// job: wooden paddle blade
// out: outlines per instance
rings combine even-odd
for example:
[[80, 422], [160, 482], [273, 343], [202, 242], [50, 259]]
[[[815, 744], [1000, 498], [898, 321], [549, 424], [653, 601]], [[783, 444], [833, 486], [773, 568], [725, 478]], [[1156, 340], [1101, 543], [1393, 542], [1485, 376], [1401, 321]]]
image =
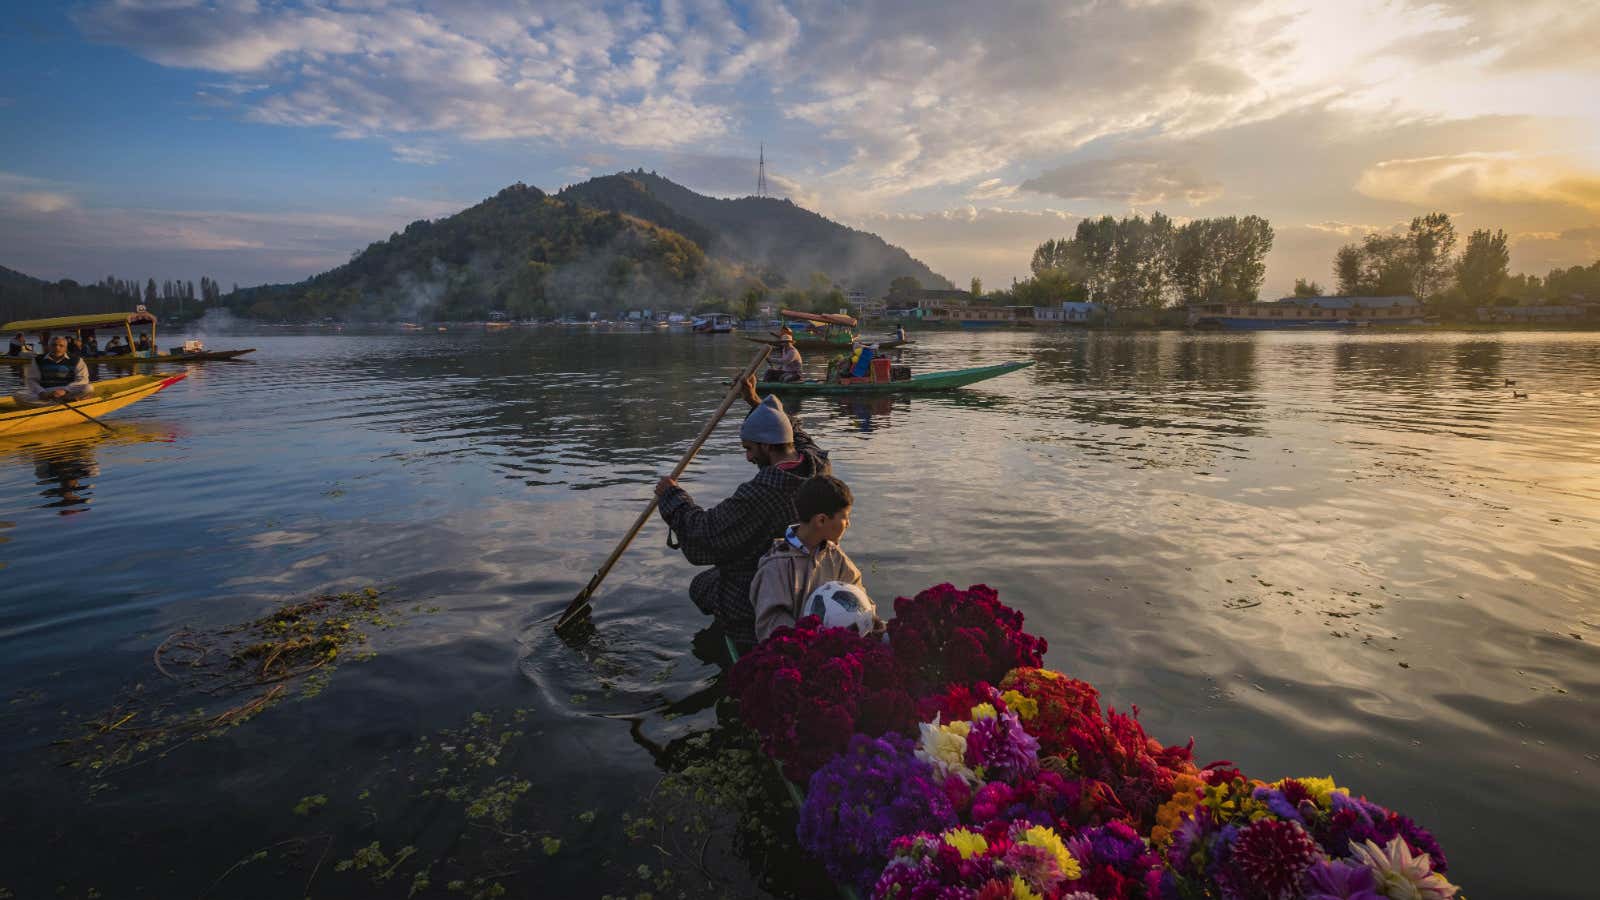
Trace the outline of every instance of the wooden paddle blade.
[[592, 607], [586, 594], [574, 599], [558, 620], [554, 629], [559, 633], [570, 627], [587, 620]]

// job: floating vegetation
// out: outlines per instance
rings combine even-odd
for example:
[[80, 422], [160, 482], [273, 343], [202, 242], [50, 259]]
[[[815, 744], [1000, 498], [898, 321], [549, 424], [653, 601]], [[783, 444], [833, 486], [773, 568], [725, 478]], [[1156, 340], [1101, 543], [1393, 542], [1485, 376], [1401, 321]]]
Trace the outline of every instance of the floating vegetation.
[[65, 752], [69, 765], [89, 770], [101, 778], [93, 789], [110, 787], [103, 777], [139, 762], [150, 750], [162, 755], [188, 743], [222, 734], [291, 696], [314, 697], [326, 687], [332, 672], [344, 661], [365, 661], [377, 655], [367, 647], [369, 628], [389, 628], [401, 620], [383, 601], [382, 592], [371, 587], [358, 591], [324, 595], [280, 607], [249, 623], [215, 631], [183, 629], [162, 640], [152, 653], [152, 664], [161, 679], [151, 684], [139, 681], [116, 703], [80, 724], [79, 735], [55, 743]]
[[623, 814], [624, 833], [632, 843], [653, 849], [660, 859], [656, 868], [640, 865], [635, 873], [640, 882], [637, 896], [718, 897], [748, 895], [748, 885], [737, 883], [731, 874], [742, 867], [768, 892], [791, 896], [827, 896], [834, 890], [796, 851], [793, 839], [796, 812], [773, 765], [760, 751], [754, 733], [730, 717], [727, 723], [674, 741], [655, 755], [668, 770], [642, 804], [639, 814]]
[[[547, 857], [561, 853], [562, 838], [527, 825], [536, 813], [528, 807], [531, 782], [508, 772], [512, 753], [524, 736], [530, 710], [517, 708], [509, 713], [474, 712], [462, 726], [427, 735], [377, 769], [375, 778], [357, 791], [303, 796], [291, 811], [299, 818], [362, 817], [367, 822], [352, 845], [340, 850], [333, 834], [302, 835], [256, 851], [223, 872], [218, 884], [246, 865], [269, 859], [303, 883], [304, 896], [314, 896], [319, 877], [327, 894], [341, 896], [371, 892], [384, 896], [449, 896], [485, 900], [506, 895], [505, 881]], [[417, 823], [396, 835], [395, 824]]]

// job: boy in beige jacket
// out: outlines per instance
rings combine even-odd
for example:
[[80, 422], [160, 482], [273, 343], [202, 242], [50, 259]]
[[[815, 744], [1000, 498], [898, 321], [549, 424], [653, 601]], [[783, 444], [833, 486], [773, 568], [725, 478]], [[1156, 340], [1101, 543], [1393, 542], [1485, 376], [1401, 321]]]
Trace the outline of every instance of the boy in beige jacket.
[[827, 474], [808, 478], [797, 490], [793, 501], [800, 521], [790, 526], [761, 559], [751, 587], [751, 600], [755, 610], [755, 632], [757, 641], [766, 640], [778, 627], [795, 625], [800, 609], [813, 590], [833, 580], [860, 586], [862, 575], [838, 544], [848, 526], [853, 498], [847, 484]]

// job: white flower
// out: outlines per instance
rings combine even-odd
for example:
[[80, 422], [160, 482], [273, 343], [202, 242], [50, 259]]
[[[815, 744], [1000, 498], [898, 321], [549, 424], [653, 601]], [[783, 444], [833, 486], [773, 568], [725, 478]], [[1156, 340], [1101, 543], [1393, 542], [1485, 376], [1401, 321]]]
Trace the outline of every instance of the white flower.
[[1373, 873], [1381, 893], [1392, 900], [1451, 900], [1459, 889], [1447, 881], [1443, 875], [1431, 872], [1431, 857], [1425, 853], [1414, 856], [1402, 837], [1396, 836], [1382, 848], [1370, 839], [1361, 843], [1351, 842], [1352, 860], [1366, 867]]
[[979, 782], [978, 776], [964, 764], [967, 744], [964, 728], [952, 727], [969, 723], [953, 723], [949, 726], [941, 726], [936, 718], [933, 723], [919, 723], [920, 739], [915, 755], [931, 764], [938, 775], [944, 777], [954, 772], [972, 785]]

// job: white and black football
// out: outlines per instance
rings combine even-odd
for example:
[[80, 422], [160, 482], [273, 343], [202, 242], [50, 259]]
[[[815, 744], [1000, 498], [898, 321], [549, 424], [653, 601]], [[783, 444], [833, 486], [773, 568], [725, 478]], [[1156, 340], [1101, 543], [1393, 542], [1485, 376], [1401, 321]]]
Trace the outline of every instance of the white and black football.
[[875, 605], [862, 587], [838, 581], [830, 581], [816, 588], [806, 601], [803, 616], [818, 616], [822, 621], [823, 627], [852, 627], [865, 636], [872, 631], [875, 618]]

